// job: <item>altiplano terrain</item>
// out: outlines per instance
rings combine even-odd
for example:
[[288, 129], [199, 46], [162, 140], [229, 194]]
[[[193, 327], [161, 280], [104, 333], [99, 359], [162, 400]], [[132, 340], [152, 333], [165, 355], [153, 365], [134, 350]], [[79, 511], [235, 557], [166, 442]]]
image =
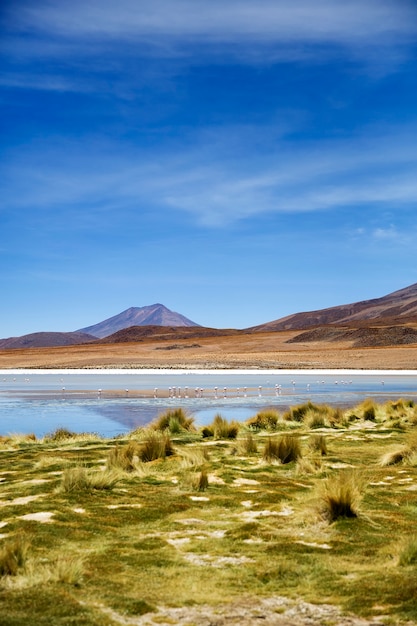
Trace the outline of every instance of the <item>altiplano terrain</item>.
[[119, 343], [98, 343], [61, 347], [0, 350], [0, 368], [82, 368], [86, 367], [127, 368], [271, 368], [306, 369], [311, 368], [336, 369], [340, 368], [357, 369], [417, 369], [417, 343], [411, 344], [380, 346], [355, 346], [355, 338], [329, 341], [324, 340], [293, 342], [301, 331], [281, 331], [260, 333], [233, 333], [229, 335], [178, 337], [174, 334], [168, 338], [144, 337], [139, 341], [131, 341]]

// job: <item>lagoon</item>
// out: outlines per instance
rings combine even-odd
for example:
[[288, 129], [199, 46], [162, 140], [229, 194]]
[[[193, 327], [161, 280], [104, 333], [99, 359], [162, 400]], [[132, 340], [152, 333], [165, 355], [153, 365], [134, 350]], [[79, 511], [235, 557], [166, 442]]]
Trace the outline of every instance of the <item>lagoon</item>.
[[336, 406], [353, 406], [369, 396], [380, 402], [401, 397], [417, 400], [417, 371], [307, 370], [137, 370], [80, 370], [0, 370], [0, 434], [21, 433], [34, 433], [38, 438], [62, 426], [76, 432], [94, 432], [106, 437], [113, 437], [147, 424], [163, 411], [180, 406], [195, 416], [197, 426], [210, 423], [217, 412], [224, 417], [242, 422], [266, 406], [281, 410], [308, 401]]

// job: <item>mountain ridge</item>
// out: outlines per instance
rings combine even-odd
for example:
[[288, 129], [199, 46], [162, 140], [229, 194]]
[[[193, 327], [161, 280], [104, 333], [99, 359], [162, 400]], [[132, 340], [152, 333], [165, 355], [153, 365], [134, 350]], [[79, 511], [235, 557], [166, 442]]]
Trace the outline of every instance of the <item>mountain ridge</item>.
[[410, 321], [417, 321], [417, 283], [414, 284], [381, 297], [317, 310], [297, 313], [246, 329], [251, 332], [267, 332], [283, 330], [305, 330], [316, 326], [329, 325], [346, 325], [358, 323], [362, 324], [366, 322], [373, 323], [381, 323], [385, 320], [390, 322], [403, 323]]
[[[403, 328], [408, 325], [417, 326], [417, 283], [381, 297], [312, 311], [297, 313], [259, 325], [239, 330], [235, 329], [218, 329], [203, 327], [182, 315], [174, 312], [159, 303], [142, 307], [131, 307], [120, 313], [96, 324], [71, 332], [40, 332], [0, 340], [0, 349], [22, 349], [34, 347], [61, 347], [89, 343], [118, 343], [139, 342], [156, 339], [162, 341], [191, 338], [210, 337], [241, 334], [245, 335], [283, 331], [314, 331], [314, 332], [297, 336], [290, 342], [299, 343], [317, 341], [350, 340], [358, 342], [357, 345], [403, 345], [414, 341], [415, 334], [409, 331], [393, 330], [393, 327]], [[358, 330], [362, 328], [369, 329], [371, 334], [362, 332], [352, 333], [350, 329]]]

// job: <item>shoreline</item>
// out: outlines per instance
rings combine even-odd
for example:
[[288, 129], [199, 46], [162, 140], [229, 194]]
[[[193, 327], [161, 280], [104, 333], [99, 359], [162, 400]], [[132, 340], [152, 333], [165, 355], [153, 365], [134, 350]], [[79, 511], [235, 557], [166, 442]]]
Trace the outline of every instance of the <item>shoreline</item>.
[[0, 376], [15, 375], [62, 375], [66, 374], [77, 375], [165, 375], [262, 375], [266, 374], [281, 375], [325, 375], [329, 376], [336, 375], [361, 375], [376, 376], [380, 375], [391, 376], [417, 376], [417, 369], [363, 369], [322, 369], [318, 368], [304, 369], [250, 368], [252, 369], [238, 368], [200, 369], [184, 368], [89, 368], [15, 368], [13, 369], [0, 369]]

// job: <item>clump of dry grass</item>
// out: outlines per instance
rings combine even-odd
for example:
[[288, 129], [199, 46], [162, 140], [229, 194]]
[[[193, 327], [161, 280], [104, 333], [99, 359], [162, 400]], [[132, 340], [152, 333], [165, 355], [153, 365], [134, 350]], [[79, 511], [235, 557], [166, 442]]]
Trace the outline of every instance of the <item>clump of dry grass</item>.
[[355, 407], [353, 414], [356, 418], [358, 417], [365, 421], [376, 421], [376, 415], [378, 407], [376, 403], [370, 398], [365, 399], [365, 400]]
[[[219, 414], [217, 414], [214, 419], [212, 423], [208, 428], [208, 432], [212, 432], [215, 439], [236, 439], [239, 431], [240, 426], [238, 422], [233, 421], [229, 422]], [[204, 431], [202, 436], [211, 436], [209, 435], [204, 435]]]
[[200, 473], [197, 479], [196, 484], [196, 488], [199, 492], [203, 492], [207, 489], [209, 485], [209, 481], [207, 469], [203, 468]]
[[246, 423], [248, 427], [252, 429], [257, 431], [262, 430], [272, 431], [276, 430], [280, 415], [278, 411], [274, 409], [267, 409], [257, 413], [254, 417], [250, 418]]
[[29, 444], [33, 444], [38, 442], [36, 435], [32, 433], [28, 434], [14, 433], [0, 438], [0, 444], [1, 444], [7, 447], [14, 447], [12, 448], [23, 446]]
[[163, 431], [167, 430], [172, 434], [178, 434], [183, 431], [194, 431], [194, 417], [188, 416], [184, 410], [180, 408], [177, 408], [172, 410], [168, 410], [157, 418], [150, 426], [152, 428], [156, 430]]
[[116, 445], [115, 447], [111, 449], [107, 457], [107, 468], [110, 470], [120, 470], [124, 472], [132, 472], [136, 470], [139, 459], [138, 443], [132, 441], [123, 446]]
[[341, 518], [354, 518], [358, 517], [360, 510], [360, 505], [364, 488], [364, 484], [362, 479], [358, 473], [347, 470], [329, 478], [322, 483], [319, 488], [318, 509], [320, 516], [331, 524]]
[[303, 422], [305, 416], [308, 411], [315, 410], [316, 406], [309, 401], [309, 402], [299, 405], [292, 407], [287, 411], [283, 415], [283, 419], [287, 421]]
[[411, 461], [415, 456], [417, 452], [417, 433], [411, 433], [408, 438], [405, 444], [391, 451], [384, 454], [379, 460], [379, 465], [383, 467], [395, 465], [405, 462]]
[[63, 427], [59, 427], [54, 431], [44, 436], [45, 441], [55, 442], [59, 442], [67, 440], [73, 439], [78, 436], [76, 433], [71, 431], [68, 429]]
[[316, 452], [323, 456], [327, 455], [328, 450], [327, 449], [327, 441], [325, 435], [312, 435], [309, 440], [309, 448], [314, 452]]
[[257, 444], [252, 434], [248, 433], [239, 443], [240, 452], [244, 455], [248, 455], [256, 454], [258, 449]]
[[61, 481], [61, 485], [58, 489], [59, 492], [64, 493], [81, 492], [99, 490], [112, 490], [120, 479], [119, 475], [112, 471], [97, 471], [91, 470], [83, 466], [75, 466], [64, 470]]
[[84, 564], [81, 558], [69, 556], [62, 556], [57, 559], [51, 576], [59, 582], [71, 585], [77, 587], [81, 586], [84, 572]]
[[401, 566], [406, 566], [413, 565], [417, 564], [417, 535], [413, 535], [404, 542], [401, 548], [398, 560], [398, 564]]
[[145, 435], [138, 448], [138, 457], [141, 462], [151, 462], [160, 459], [164, 459], [168, 456], [172, 456], [174, 453], [172, 442], [168, 434], [164, 432], [149, 430]]
[[295, 473], [296, 471], [296, 475], [313, 475], [321, 472], [323, 468], [321, 460], [317, 458], [313, 459], [306, 458], [302, 457], [302, 458], [297, 459]]
[[283, 414], [283, 420], [303, 423], [309, 428], [334, 427], [342, 424], [345, 420], [344, 415], [341, 409], [331, 407], [327, 405], [317, 405], [310, 401], [308, 402], [291, 408]]
[[200, 447], [192, 447], [194, 448], [185, 449], [181, 451], [181, 465], [183, 468], [200, 467], [209, 459], [208, 451]]
[[266, 441], [263, 454], [263, 459], [267, 462], [278, 461], [285, 464], [298, 460], [302, 455], [300, 443], [298, 437], [286, 434], [279, 437], [271, 437]]
[[4, 543], [0, 550], [0, 576], [15, 576], [24, 569], [27, 560], [27, 556], [29, 548], [29, 544], [26, 538], [22, 535], [17, 535]]

